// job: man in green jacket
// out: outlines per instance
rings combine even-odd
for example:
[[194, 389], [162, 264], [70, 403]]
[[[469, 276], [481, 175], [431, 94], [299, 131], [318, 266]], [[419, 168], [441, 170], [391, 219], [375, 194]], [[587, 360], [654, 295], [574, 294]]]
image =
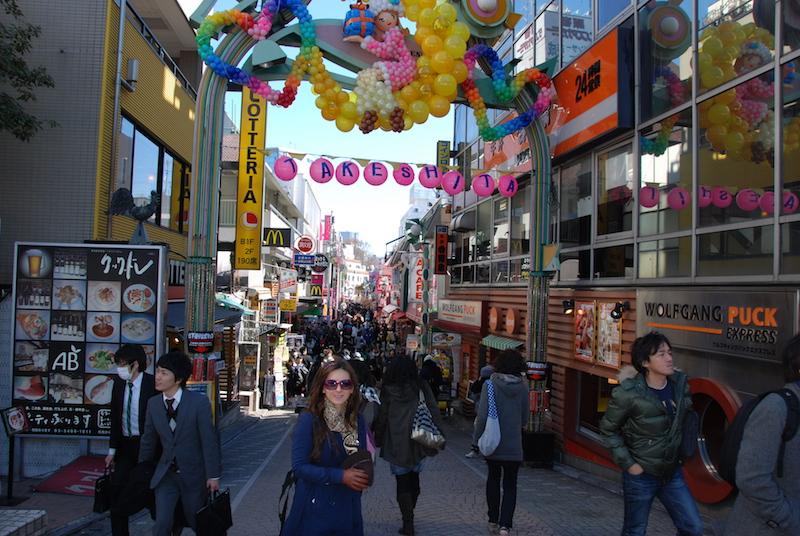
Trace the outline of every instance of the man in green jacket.
[[615, 462], [623, 471], [623, 486], [625, 509], [622, 536], [645, 536], [649, 514], [654, 499], [658, 497], [670, 515], [680, 536], [702, 536], [703, 524], [696, 505], [683, 478], [679, 453], [683, 422], [692, 405], [690, 392], [686, 375], [674, 369], [671, 345], [666, 337], [660, 333], [652, 332], [635, 340], [632, 346], [632, 363], [638, 373], [622, 381], [625, 370], [621, 371], [621, 384], [614, 390], [606, 412], [600, 424], [600, 429]]

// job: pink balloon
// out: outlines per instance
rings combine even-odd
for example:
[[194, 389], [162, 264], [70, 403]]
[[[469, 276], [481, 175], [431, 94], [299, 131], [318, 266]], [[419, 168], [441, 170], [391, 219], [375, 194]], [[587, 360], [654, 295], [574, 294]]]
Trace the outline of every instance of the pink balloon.
[[739, 191], [736, 196], [736, 205], [742, 210], [749, 213], [759, 207], [760, 195], [751, 189], [746, 188]]
[[444, 174], [442, 178], [442, 186], [445, 192], [451, 195], [456, 195], [464, 190], [465, 182], [463, 176], [457, 171], [452, 170]]
[[783, 214], [792, 214], [798, 210], [798, 205], [799, 201], [798, 196], [794, 193], [790, 191], [784, 191], [782, 197]]
[[652, 208], [659, 204], [659, 191], [656, 187], [650, 186], [645, 186], [640, 189], [639, 196], [639, 201], [641, 206], [647, 208]]
[[388, 172], [386, 166], [379, 162], [371, 162], [364, 168], [364, 177], [366, 182], [371, 185], [376, 186], [383, 184], [388, 178]]
[[472, 190], [480, 197], [492, 196], [496, 185], [492, 176], [484, 173], [473, 178], [472, 185]]
[[700, 186], [698, 190], [698, 204], [699, 208], [705, 208], [712, 204], [712, 193], [710, 189], [704, 186]]
[[438, 168], [432, 165], [427, 165], [420, 168], [418, 178], [421, 185], [427, 188], [438, 188], [441, 184], [441, 174]]
[[761, 197], [759, 202], [759, 206], [763, 212], [770, 215], [774, 213], [774, 193], [767, 190]]
[[310, 176], [315, 182], [322, 183], [328, 183], [334, 176], [334, 168], [331, 162], [324, 158], [318, 158], [313, 161], [310, 167]]
[[393, 176], [395, 180], [399, 185], [403, 186], [407, 186], [413, 183], [414, 179], [414, 170], [410, 165], [406, 164], [401, 164], [393, 169]]
[[338, 182], [345, 186], [354, 184], [358, 180], [360, 173], [359, 167], [355, 162], [347, 160], [337, 165], [336, 170], [336, 178]]
[[502, 196], [507, 197], [511, 197], [517, 192], [518, 188], [518, 183], [515, 177], [509, 175], [505, 175], [500, 177], [498, 187], [499, 192]]
[[674, 187], [667, 196], [667, 203], [670, 208], [677, 211], [686, 208], [690, 204], [691, 200], [689, 192], [684, 187]]
[[732, 204], [733, 200], [733, 196], [723, 187], [717, 186], [712, 189], [712, 203], [715, 207], [720, 208], [727, 208]]
[[294, 179], [297, 173], [297, 165], [294, 160], [294, 159], [288, 156], [281, 156], [276, 161], [274, 167], [275, 176], [279, 179], [285, 181], [290, 181]]

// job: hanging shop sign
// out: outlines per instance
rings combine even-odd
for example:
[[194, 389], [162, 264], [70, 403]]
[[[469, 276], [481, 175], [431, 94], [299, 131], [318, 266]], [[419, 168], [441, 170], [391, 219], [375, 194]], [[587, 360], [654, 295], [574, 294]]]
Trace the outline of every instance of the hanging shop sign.
[[212, 353], [214, 345], [214, 332], [187, 332], [187, 343], [189, 351], [193, 353], [202, 354]]
[[298, 274], [296, 270], [288, 269], [280, 269], [279, 276], [279, 291], [282, 293], [286, 292], [291, 293], [295, 293], [297, 290], [297, 280]]
[[781, 349], [797, 330], [798, 295], [796, 291], [741, 290], [721, 291], [712, 291], [680, 289], [667, 292], [654, 290], [637, 290], [637, 333], [644, 333], [656, 329], [668, 336], [673, 346], [708, 352], [779, 362]]
[[434, 274], [439, 275], [447, 275], [447, 269], [448, 226], [439, 226], [437, 225], [435, 229], [435, 243], [434, 266]]
[[444, 321], [456, 323], [479, 328], [482, 327], [482, 302], [478, 301], [467, 301], [444, 299], [439, 299], [438, 308], [438, 319]]
[[11, 341], [13, 360], [12, 400], [14, 406], [25, 408], [30, 424], [30, 434], [94, 437], [111, 435], [110, 408], [113, 377], [116, 371], [114, 355], [122, 343], [142, 344], [147, 355], [149, 372], [153, 370], [152, 360], [164, 350], [168, 269], [167, 248], [160, 246], [137, 246], [102, 244], [67, 244], [17, 243], [15, 248], [14, 309]]
[[263, 181], [265, 134], [266, 130], [266, 103], [263, 97], [258, 96], [245, 87], [242, 91], [242, 108], [238, 178], [235, 247], [233, 259], [233, 268], [241, 270], [259, 270], [261, 263], [261, 226], [263, 211]]
[[323, 295], [323, 288], [321, 284], [311, 284], [310, 286], [309, 284], [309, 289], [308, 296], [313, 297], [322, 297]]
[[632, 33], [624, 28], [616, 28], [596, 43], [563, 69], [554, 79], [559, 104], [551, 110], [550, 123], [547, 129], [555, 157], [561, 156], [593, 140], [623, 128], [631, 128], [633, 123], [632, 72], [633, 58]]
[[301, 235], [295, 243], [295, 249], [303, 254], [309, 254], [314, 252], [315, 246], [315, 241], [313, 237], [309, 235]]
[[281, 299], [279, 303], [279, 308], [281, 312], [297, 312], [297, 301], [296, 296], [288, 299]]
[[297, 266], [312, 266], [314, 263], [314, 255], [296, 254], [294, 256], [294, 264]]
[[450, 142], [446, 140], [442, 141], [441, 140], [437, 142], [436, 157], [436, 163], [439, 168], [443, 169], [447, 169], [450, 164]]
[[263, 246], [276, 247], [290, 247], [291, 243], [291, 228], [265, 228], [263, 231]]
[[313, 272], [319, 273], [323, 273], [329, 268], [330, 262], [327, 256], [323, 254], [316, 254], [314, 257], [314, 262], [311, 268]]
[[408, 291], [408, 303], [421, 303], [423, 300], [424, 276], [424, 259], [421, 253], [415, 252], [408, 253], [409, 266]]
[[278, 306], [278, 299], [269, 299], [261, 302], [262, 306], [261, 307], [262, 320], [266, 322], [277, 323], [279, 311]]

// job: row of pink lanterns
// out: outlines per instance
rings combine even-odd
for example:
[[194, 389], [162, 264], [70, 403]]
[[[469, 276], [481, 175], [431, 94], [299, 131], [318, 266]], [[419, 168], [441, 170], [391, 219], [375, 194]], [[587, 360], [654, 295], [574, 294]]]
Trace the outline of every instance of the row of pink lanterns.
[[[701, 185], [698, 190], [698, 208], [705, 208], [711, 206], [722, 209], [728, 208], [735, 202], [737, 207], [743, 211], [750, 212], [759, 209], [768, 214], [772, 214], [774, 210], [774, 193], [770, 191], [761, 194], [750, 188], [741, 189], [735, 195], [724, 187], [720, 186], [709, 188]], [[671, 189], [667, 196], [667, 206], [674, 210], [682, 210], [691, 204], [691, 195], [687, 189], [679, 186]], [[652, 208], [658, 205], [660, 197], [660, 190], [653, 186], [646, 186], [641, 188], [639, 196], [640, 205], [645, 208]], [[792, 214], [800, 208], [800, 198], [794, 193], [790, 191], [784, 191], [782, 195], [783, 214]]]

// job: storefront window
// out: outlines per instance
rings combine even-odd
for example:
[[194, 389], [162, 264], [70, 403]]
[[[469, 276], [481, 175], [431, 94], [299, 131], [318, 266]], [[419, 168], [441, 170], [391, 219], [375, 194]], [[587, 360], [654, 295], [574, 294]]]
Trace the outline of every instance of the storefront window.
[[671, 239], [643, 242], [639, 243], [639, 258], [638, 269], [640, 278], [687, 277], [691, 275], [691, 264], [692, 254], [691, 245], [692, 241], [690, 236]]
[[117, 186], [126, 186], [131, 183], [133, 156], [133, 152], [134, 134], [135, 130], [134, 126], [130, 121], [123, 117], [121, 122], [120, 135], [118, 140], [119, 150], [119, 157], [117, 169], [118, 177]]
[[531, 187], [525, 187], [511, 198], [511, 248], [510, 253], [512, 256], [521, 255], [529, 253], [530, 243], [530, 221], [531, 199]]
[[[160, 152], [159, 147], [145, 135], [138, 131], [135, 132], [132, 184], [131, 189], [134, 202], [136, 206], [144, 206], [151, 202], [151, 191], [158, 191], [158, 186], [159, 158]], [[148, 221], [155, 223], [156, 219], [155, 213]]]
[[[691, 215], [692, 168], [691, 110], [687, 110], [669, 118], [658, 125], [659, 129], [651, 128], [643, 133], [645, 140], [641, 145], [640, 173], [641, 177], [640, 196], [639, 235], [644, 236], [690, 229], [692, 224]], [[649, 194], [657, 194], [658, 202], [651, 207], [652, 201]], [[649, 188], [642, 192], [641, 188]]]
[[591, 259], [591, 251], [587, 249], [582, 251], [566, 252], [560, 254], [560, 262], [559, 279], [562, 281], [588, 280], [591, 276], [591, 269], [590, 265]]
[[475, 284], [489, 284], [491, 279], [490, 268], [490, 264], [486, 263], [477, 265], [475, 271]]
[[568, 65], [584, 51], [592, 45], [594, 33], [593, 26], [592, 0], [563, 0], [561, 23], [562, 51], [562, 67]]
[[632, 217], [633, 199], [632, 195], [633, 177], [633, 155], [631, 145], [626, 145], [598, 155], [598, 181], [597, 222], [597, 234], [602, 235], [623, 232], [632, 230]]
[[571, 165], [562, 168], [561, 173], [560, 202], [560, 239], [562, 247], [568, 247], [589, 244], [591, 240], [591, 217], [592, 209], [591, 186], [591, 159], [587, 157]]
[[459, 143], [472, 141], [466, 138], [466, 130], [467, 116], [470, 111], [468, 107], [464, 105], [456, 105], [454, 115], [455, 115], [454, 128], [454, 145], [457, 147]]
[[489, 260], [491, 252], [491, 245], [493, 233], [492, 208], [492, 201], [487, 201], [478, 205], [477, 214], [476, 249], [476, 256], [477, 260]]
[[[800, 80], [795, 76], [789, 84], [785, 78], [784, 93], [783, 118], [782, 122], [783, 128], [783, 145], [782, 149], [783, 159], [783, 188], [781, 202], [781, 214], [786, 215], [798, 213], [800, 202]], [[764, 205], [769, 204], [767, 199]]]
[[[754, 1], [740, 1], [698, 0], [699, 32], [699, 47], [698, 62], [700, 73], [700, 93], [705, 92], [772, 61], [774, 50], [774, 2], [760, 2], [755, 14], [753, 10]], [[772, 9], [766, 4], [773, 4]], [[769, 10], [773, 15], [766, 15]]]
[[[686, 0], [677, 4], [671, 3], [649, 3], [639, 11], [640, 33], [639, 44], [641, 72], [641, 115], [643, 120], [659, 115], [690, 100], [692, 89], [692, 57], [691, 38], [693, 9], [690, 1]], [[668, 21], [677, 27], [672, 33], [666, 35], [662, 27], [667, 23], [662, 21]]]
[[461, 284], [462, 280], [461, 279], [461, 266], [456, 266], [449, 269], [450, 275], [450, 284], [455, 285]]
[[601, 278], [614, 277], [623, 277], [632, 278], [634, 275], [633, 271], [634, 265], [634, 249], [632, 244], [596, 249], [594, 253], [594, 269], [595, 277]]
[[698, 257], [697, 276], [726, 276], [765, 275], [772, 274], [773, 256], [773, 227], [769, 225], [728, 231], [704, 234], [698, 236]]
[[800, 221], [797, 221], [781, 225], [781, 274], [796, 274], [800, 273]]
[[462, 272], [462, 283], [472, 283], [474, 280], [474, 265], [464, 265]]
[[527, 281], [527, 277], [523, 277], [523, 266], [524, 264], [526, 269], [529, 269], [529, 259], [513, 259], [510, 261], [509, 276], [509, 282], [513, 284], [518, 284]]
[[599, 424], [607, 409], [613, 387], [607, 379], [578, 371], [580, 384], [579, 419], [579, 431], [586, 433], [598, 439], [600, 438], [600, 433]]
[[503, 255], [508, 253], [509, 241], [509, 199], [502, 197], [494, 200], [494, 218], [493, 241], [493, 253], [496, 255]]
[[601, 29], [604, 27], [627, 7], [631, 5], [631, 0], [603, 0], [598, 3], [598, 28]]
[[454, 261], [456, 264], [460, 264], [465, 261], [463, 256], [465, 247], [464, 244], [465, 233], [455, 233], [455, 238]]
[[536, 64], [541, 64], [552, 58], [558, 57], [559, 53], [559, 1], [554, 1], [547, 5], [543, 12], [537, 18], [535, 24], [535, 58]]
[[160, 211], [160, 225], [167, 227], [172, 227], [170, 218], [172, 211], [173, 185], [177, 185], [178, 190], [180, 187], [180, 163], [175, 160], [171, 155], [166, 152], [164, 154], [162, 175]]
[[515, 27], [515, 38], [521, 34], [525, 29], [534, 19], [537, 7], [537, 2], [534, 0], [514, 0], [514, 12], [518, 13], [521, 17]]
[[509, 266], [508, 261], [502, 261], [500, 262], [493, 263], [492, 268], [492, 284], [505, 284], [509, 282]]
[[[800, 6], [792, 2], [783, 2], [782, 24], [783, 46], [783, 53], [786, 54], [796, 49], [800, 48]], [[770, 2], [759, 2], [757, 6], [757, 14], [762, 11], [764, 19], [770, 18], [770, 14], [774, 5], [770, 6]], [[764, 24], [767, 24], [766, 19]]]
[[699, 124], [702, 130], [700, 138], [698, 155], [699, 163], [698, 221], [700, 226], [715, 225], [755, 220], [769, 215], [760, 208], [761, 198], [773, 189], [774, 133], [773, 99], [755, 97], [759, 94], [771, 94], [773, 73], [749, 80], [714, 98], [698, 104]]

